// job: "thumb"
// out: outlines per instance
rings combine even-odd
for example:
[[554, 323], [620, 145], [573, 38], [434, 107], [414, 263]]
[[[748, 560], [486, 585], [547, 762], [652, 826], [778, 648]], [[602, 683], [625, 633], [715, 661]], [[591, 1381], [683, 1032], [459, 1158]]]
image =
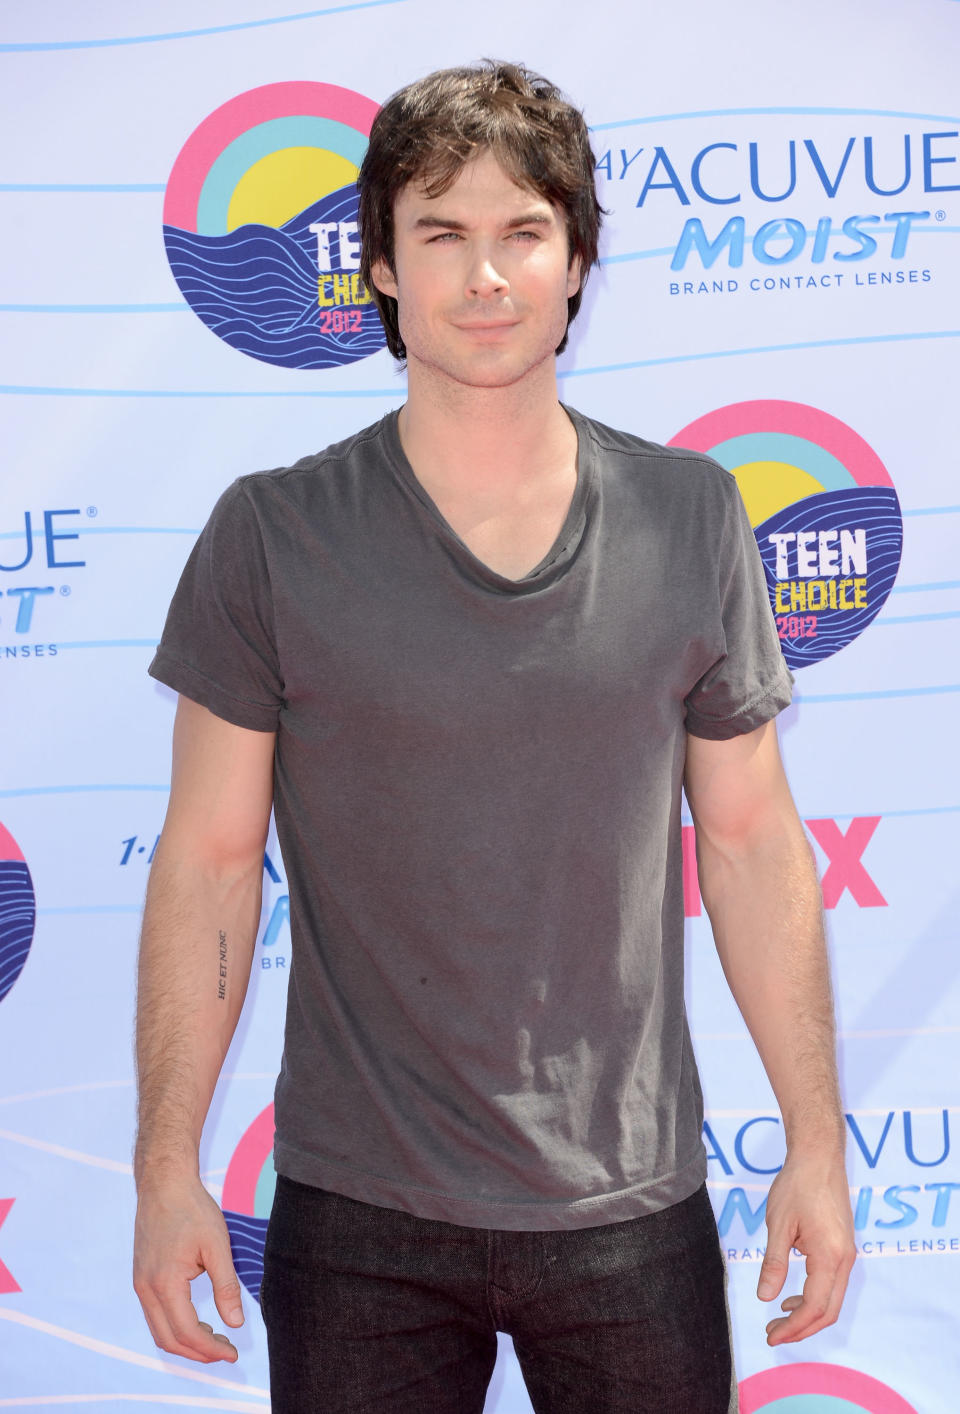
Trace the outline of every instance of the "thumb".
[[782, 1291], [789, 1269], [789, 1255], [790, 1247], [785, 1234], [768, 1233], [768, 1241], [758, 1280], [757, 1294], [759, 1299], [766, 1301], [772, 1300]]
[[242, 1306], [240, 1285], [237, 1278], [230, 1251], [229, 1243], [226, 1239], [216, 1243], [209, 1254], [209, 1259], [206, 1265], [212, 1286], [215, 1303], [221, 1317], [229, 1326], [239, 1326], [243, 1324], [244, 1318]]

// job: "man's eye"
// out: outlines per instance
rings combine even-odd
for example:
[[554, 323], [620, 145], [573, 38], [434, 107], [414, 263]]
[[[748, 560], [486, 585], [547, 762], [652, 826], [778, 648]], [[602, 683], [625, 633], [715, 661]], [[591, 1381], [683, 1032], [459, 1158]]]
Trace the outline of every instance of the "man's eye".
[[439, 234], [433, 237], [429, 243], [437, 243], [452, 242], [460, 239], [459, 233], [450, 231]]
[[520, 230], [513, 233], [515, 237], [524, 240], [536, 241], [540, 239], [540, 235], [539, 232], [532, 230]]

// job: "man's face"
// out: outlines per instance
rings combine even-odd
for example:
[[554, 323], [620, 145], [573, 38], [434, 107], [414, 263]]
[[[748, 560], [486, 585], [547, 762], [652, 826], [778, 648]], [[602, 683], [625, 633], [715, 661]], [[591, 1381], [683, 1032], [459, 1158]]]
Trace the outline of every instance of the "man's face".
[[397, 197], [394, 210], [395, 246], [394, 271], [380, 260], [371, 272], [379, 290], [397, 299], [400, 332], [411, 368], [419, 365], [462, 385], [490, 388], [515, 384], [552, 357], [567, 328], [567, 299], [580, 288], [580, 261], [570, 260], [564, 214], [545, 198], [515, 184], [489, 151], [466, 164], [448, 190], [438, 197], [428, 197], [421, 182], [411, 183]]

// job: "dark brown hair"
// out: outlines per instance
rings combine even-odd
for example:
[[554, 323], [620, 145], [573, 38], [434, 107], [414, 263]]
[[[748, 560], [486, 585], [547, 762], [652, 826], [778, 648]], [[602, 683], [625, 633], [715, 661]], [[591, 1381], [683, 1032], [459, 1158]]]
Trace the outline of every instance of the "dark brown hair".
[[[382, 106], [373, 122], [369, 143], [358, 178], [361, 276], [379, 310], [390, 352], [400, 361], [406, 357], [399, 331], [397, 300], [378, 291], [371, 278], [372, 265], [381, 260], [394, 270], [394, 200], [410, 181], [421, 180], [430, 196], [439, 196], [449, 188], [470, 158], [490, 150], [513, 181], [545, 198], [565, 212], [570, 258], [580, 257], [581, 287], [568, 301], [568, 324], [577, 315], [588, 271], [596, 261], [602, 211], [595, 195], [594, 162], [584, 118], [549, 81], [519, 65], [486, 59], [472, 66], [437, 71], [397, 92]], [[557, 353], [567, 345], [566, 331]]]

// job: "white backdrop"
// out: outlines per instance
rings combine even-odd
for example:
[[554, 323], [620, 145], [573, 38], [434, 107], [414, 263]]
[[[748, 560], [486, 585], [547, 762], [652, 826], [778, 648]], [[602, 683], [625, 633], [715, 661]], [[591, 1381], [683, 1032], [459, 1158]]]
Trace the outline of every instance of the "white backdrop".
[[[769, 1351], [754, 1291], [763, 1241], [762, 1201], [783, 1149], [774, 1100], [721, 976], [689, 871], [689, 1017], [706, 1087], [710, 1186], [728, 1256], [743, 1411], [955, 1414], [960, 1372], [955, 1313], [960, 1235], [957, 1050], [960, 1022], [955, 825], [960, 802], [952, 728], [957, 702], [956, 340], [960, 337], [960, 3], [950, 0], [809, 0], [800, 12], [759, 2], [625, 7], [615, 1], [450, 8], [433, 0], [374, 0], [291, 14], [282, 0], [114, 1], [6, 5], [0, 57], [6, 140], [0, 172], [0, 400], [5, 424], [0, 531], [0, 671], [4, 675], [0, 866], [0, 1407], [268, 1409], [265, 1339], [253, 1294], [236, 1367], [195, 1367], [156, 1352], [130, 1289], [133, 970], [139, 908], [167, 791], [173, 696], [144, 675], [182, 562], [219, 491], [236, 475], [313, 452], [402, 402], [404, 386], [358, 298], [349, 183], [371, 109], [406, 79], [487, 53], [522, 60], [560, 82], [588, 113], [607, 221], [602, 254], [562, 366], [562, 397], [589, 414], [652, 439], [708, 448], [737, 474], [769, 568], [772, 600], [798, 687], [780, 730], [789, 773], [824, 874], [860, 1259], [840, 1322], [805, 1345]], [[251, 1291], [270, 1184], [270, 1100], [278, 1063], [289, 938], [282, 860], [270, 841], [262, 926], [248, 1002], [205, 1132], [202, 1172], [243, 1242]], [[506, 1344], [487, 1403], [498, 1414], [530, 1410]]]

